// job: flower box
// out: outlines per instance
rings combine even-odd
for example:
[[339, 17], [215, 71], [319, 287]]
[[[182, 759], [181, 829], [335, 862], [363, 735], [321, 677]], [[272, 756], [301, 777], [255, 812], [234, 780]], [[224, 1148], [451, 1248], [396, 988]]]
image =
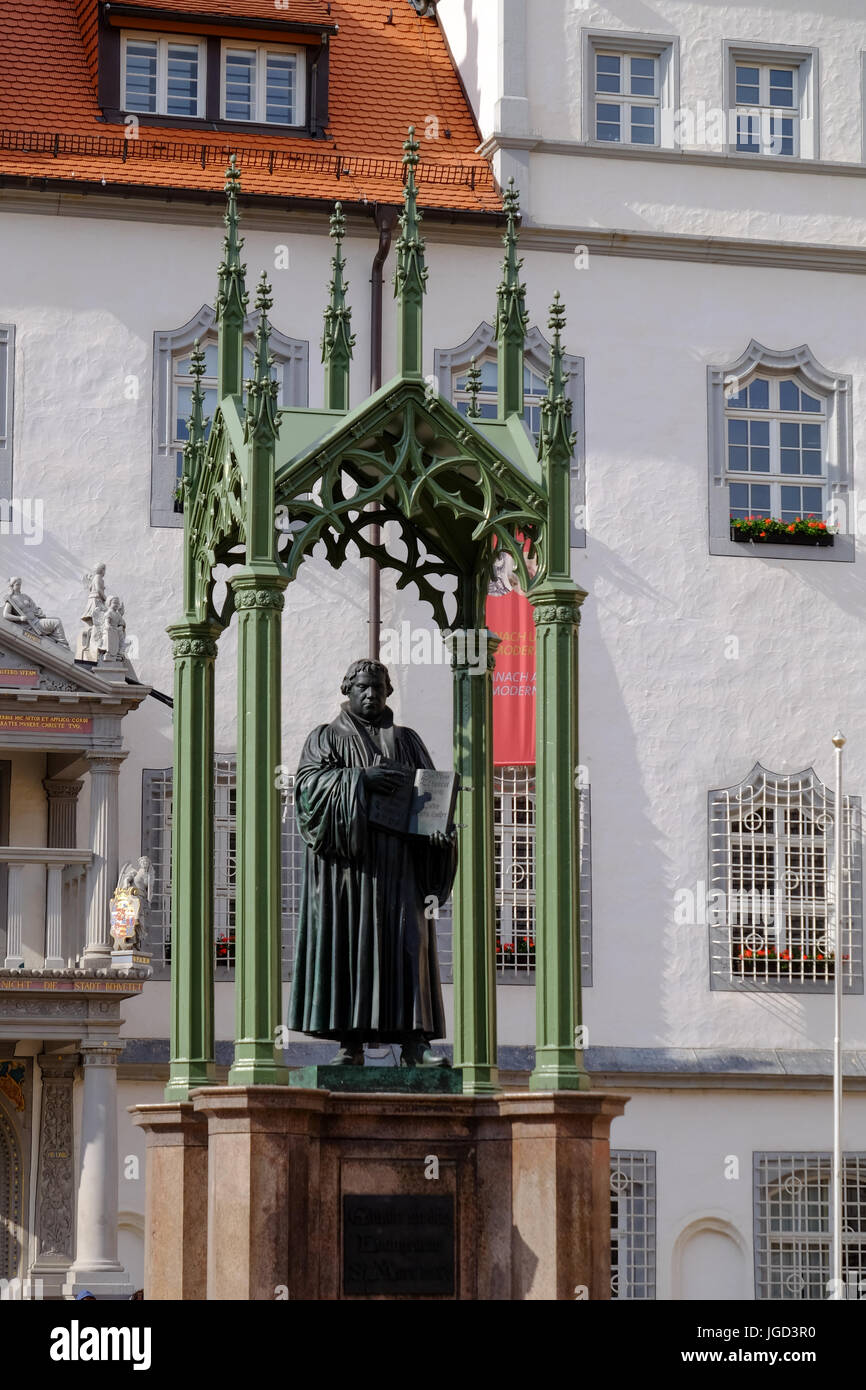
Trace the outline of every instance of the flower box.
[[828, 530], [826, 524], [813, 516], [798, 518], [792, 523], [786, 523], [776, 518], [763, 518], [759, 516], [742, 519], [731, 518], [730, 536], [733, 541], [742, 543], [796, 545], [832, 546], [834, 542], [834, 532]]
[[764, 535], [739, 534], [731, 527], [731, 540], [741, 543], [793, 545], [804, 546], [832, 546], [834, 542], [834, 534], [826, 532], [812, 534], [804, 533], [768, 533]]

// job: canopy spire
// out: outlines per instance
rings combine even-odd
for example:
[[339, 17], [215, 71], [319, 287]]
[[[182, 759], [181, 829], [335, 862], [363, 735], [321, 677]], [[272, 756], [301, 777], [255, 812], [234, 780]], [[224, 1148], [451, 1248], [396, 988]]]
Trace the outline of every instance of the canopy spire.
[[347, 284], [343, 278], [345, 263], [342, 253], [342, 243], [345, 232], [345, 219], [341, 203], [337, 202], [330, 219], [330, 235], [334, 242], [334, 254], [331, 261], [332, 273], [329, 290], [329, 301], [324, 314], [324, 332], [322, 342], [322, 360], [325, 364], [325, 409], [348, 410], [350, 365], [355, 338], [351, 331], [351, 310], [346, 301]]
[[232, 154], [227, 168], [224, 189], [227, 196], [223, 258], [219, 268], [219, 285], [216, 304], [216, 317], [219, 329], [218, 372], [218, 397], [241, 394], [243, 369], [243, 332], [248, 295], [245, 285], [246, 266], [241, 262], [240, 255], [244, 242], [239, 235], [239, 213], [237, 200], [240, 189], [240, 176], [236, 155]]
[[471, 398], [467, 411], [467, 419], [479, 419], [481, 414], [478, 402], [478, 396], [481, 386], [482, 375], [476, 359], [473, 355], [467, 375], [467, 389]]
[[518, 192], [511, 177], [503, 199], [507, 222], [504, 238], [505, 254], [503, 265], [503, 277], [498, 288], [496, 323], [495, 329], [498, 349], [498, 416], [503, 419], [512, 414], [523, 415], [524, 403], [523, 384], [525, 335], [527, 322], [525, 303], [525, 284], [521, 282], [519, 273], [524, 261], [517, 256], [518, 233], [517, 224], [520, 213]]
[[273, 358], [269, 347], [270, 325], [267, 311], [272, 307], [273, 299], [266, 272], [262, 271], [258, 284], [255, 305], [258, 315], [256, 342], [252, 366], [253, 376], [247, 383], [248, 401], [245, 418], [245, 438], [253, 437], [258, 443], [272, 442], [277, 436], [279, 429], [276, 407], [278, 384], [272, 374]]
[[397, 370], [401, 376], [421, 374], [423, 357], [422, 329], [423, 321], [422, 307], [428, 273], [424, 261], [425, 243], [419, 232], [422, 215], [417, 207], [417, 189], [415, 179], [415, 169], [419, 161], [419, 143], [415, 139], [415, 128], [410, 125], [404, 147], [403, 164], [406, 172], [403, 210], [400, 216], [400, 235], [397, 245], [397, 258], [395, 278], [395, 292], [398, 302], [397, 345]]
[[538, 450], [549, 494], [549, 537], [548, 572], [553, 577], [570, 575], [570, 465], [576, 436], [571, 429], [571, 402], [564, 390], [569, 376], [564, 372], [561, 334], [565, 324], [565, 310], [557, 290], [550, 311], [549, 328], [553, 331], [546, 395], [541, 404], [541, 425]]
[[191, 410], [188, 422], [188, 437], [183, 450], [183, 466], [180, 484], [180, 499], [185, 502], [190, 499], [200, 477], [206, 446], [206, 430], [210, 421], [204, 418], [203, 408], [205, 399], [201, 379], [206, 369], [205, 353], [196, 337], [190, 359], [190, 374], [194, 380], [191, 401]]

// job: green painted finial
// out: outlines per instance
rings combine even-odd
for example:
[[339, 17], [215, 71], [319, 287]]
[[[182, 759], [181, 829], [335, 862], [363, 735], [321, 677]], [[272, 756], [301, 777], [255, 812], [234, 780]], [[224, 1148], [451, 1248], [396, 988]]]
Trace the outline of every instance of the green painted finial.
[[329, 290], [329, 302], [324, 314], [324, 332], [322, 342], [322, 359], [325, 364], [325, 405], [326, 409], [347, 410], [349, 406], [349, 384], [350, 364], [355, 337], [351, 332], [351, 310], [346, 301], [347, 284], [343, 277], [345, 261], [342, 255], [342, 244], [346, 225], [341, 203], [337, 202], [330, 219], [330, 235], [334, 242], [334, 255], [331, 262], [332, 274]]
[[547, 380], [547, 394], [541, 404], [541, 430], [539, 438], [539, 457], [544, 453], [549, 458], [559, 462], [570, 460], [576, 436], [571, 430], [571, 402], [564, 391], [568, 376], [563, 367], [562, 331], [565, 325], [565, 309], [557, 290], [550, 311], [549, 327], [552, 331], [552, 339], [549, 370]]
[[238, 195], [240, 191], [240, 172], [237, 166], [237, 157], [233, 154], [230, 159], [224, 187], [227, 200], [224, 220], [226, 229], [223, 248], [223, 259], [219, 268], [219, 285], [216, 303], [216, 317], [219, 328], [218, 394], [221, 400], [224, 395], [240, 395], [242, 387], [243, 351], [243, 329], [248, 297], [245, 285], [246, 266], [241, 262], [240, 255], [244, 243], [239, 233]]
[[428, 272], [424, 260], [425, 243], [420, 234], [422, 215], [417, 206], [417, 191], [415, 171], [419, 161], [419, 144], [415, 137], [414, 127], [410, 125], [404, 147], [403, 163], [405, 171], [404, 206], [400, 218], [400, 235], [398, 239], [395, 280], [395, 293], [398, 300], [397, 357], [399, 375], [421, 374], [423, 357], [422, 331], [423, 325], [422, 308]]
[[467, 419], [478, 419], [482, 417], [478, 403], [478, 395], [481, 388], [482, 376], [475, 357], [472, 357], [467, 377], [467, 387], [470, 397], [470, 401], [467, 413]]
[[188, 437], [183, 450], [183, 468], [181, 484], [181, 494], [183, 501], [190, 495], [196, 484], [201, 471], [206, 447], [206, 431], [210, 421], [204, 417], [203, 408], [205, 399], [201, 379], [206, 370], [206, 358], [198, 339], [195, 339], [191, 355], [189, 372], [194, 380], [191, 401], [191, 410], [188, 422]]
[[257, 442], [264, 443], [275, 439], [279, 431], [276, 404], [278, 385], [272, 374], [273, 358], [269, 346], [270, 324], [268, 318], [268, 312], [273, 303], [270, 285], [264, 270], [258, 283], [255, 305], [258, 315], [252, 378], [247, 381], [248, 402], [245, 419], [245, 439], [254, 438]]
[[495, 330], [498, 348], [498, 412], [501, 419], [515, 413], [522, 415], [524, 407], [523, 385], [525, 332], [528, 320], [525, 304], [526, 288], [519, 275], [523, 262], [517, 255], [518, 237], [517, 225], [520, 213], [518, 192], [512, 177], [504, 194], [503, 203], [507, 220], [504, 238], [505, 253], [502, 279], [498, 288]]

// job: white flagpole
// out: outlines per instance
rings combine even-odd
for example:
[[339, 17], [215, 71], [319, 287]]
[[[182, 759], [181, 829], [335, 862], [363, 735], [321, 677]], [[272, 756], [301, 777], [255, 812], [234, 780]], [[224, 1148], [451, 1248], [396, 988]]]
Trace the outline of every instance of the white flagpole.
[[835, 875], [834, 1007], [833, 1116], [833, 1162], [832, 1185], [833, 1207], [831, 1235], [832, 1299], [844, 1299], [842, 1247], [842, 1196], [843, 1192], [842, 1121], [842, 1025], [844, 920], [843, 879], [843, 829], [844, 809], [842, 795], [842, 750], [847, 740], [838, 729], [832, 739], [835, 750], [835, 792], [834, 839]]

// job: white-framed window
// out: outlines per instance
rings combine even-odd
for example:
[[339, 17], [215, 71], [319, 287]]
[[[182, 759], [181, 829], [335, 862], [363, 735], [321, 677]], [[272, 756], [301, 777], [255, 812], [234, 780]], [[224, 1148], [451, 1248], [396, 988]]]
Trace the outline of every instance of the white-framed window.
[[745, 519], [757, 514], [790, 524], [801, 518], [824, 519], [828, 501], [827, 397], [808, 390], [793, 377], [773, 377], [757, 372], [750, 381], [727, 399], [725, 408], [727, 447], [726, 474], [731, 518]]
[[656, 1156], [654, 1151], [610, 1150], [611, 1248], [611, 1300], [653, 1300], [656, 1295]]
[[659, 141], [660, 86], [658, 57], [631, 53], [606, 52], [596, 49], [594, 68], [594, 136], [595, 140], [631, 144], [657, 145]]
[[[217, 342], [214, 310], [205, 304], [195, 316], [179, 329], [155, 333], [154, 341], [153, 455], [152, 459], [151, 526], [181, 526], [183, 520], [174, 499], [180, 477], [194, 382], [189, 370], [192, 347], [197, 338], [205, 354], [205, 372], [202, 381], [205, 397], [204, 414], [212, 419], [217, 396]], [[278, 389], [278, 406], [306, 406], [308, 402], [308, 342], [287, 337], [272, 326], [270, 340]], [[257, 317], [252, 313], [244, 323], [244, 381], [251, 375]]]
[[844, 991], [862, 993], [862, 834], [860, 797], [845, 796], [843, 815], [843, 899], [840, 922], [834, 895], [834, 797], [811, 768], [796, 774], [773, 774], [758, 763], [740, 784], [710, 792], [709, 819], [710, 891], [707, 900], [712, 988], [826, 993], [832, 990], [835, 971], [841, 963]]
[[736, 152], [741, 153], [775, 154], [796, 157], [799, 153], [799, 116], [798, 67], [794, 65], [777, 66], [772, 64], [737, 61], [734, 66], [734, 97], [736, 116]]
[[[483, 375], [478, 401], [482, 420], [496, 416], [498, 373], [495, 332], [492, 325], [483, 321], [465, 341], [452, 348], [434, 350], [434, 374], [439, 390], [464, 416], [468, 409], [467, 372], [474, 358]], [[571, 465], [571, 546], [582, 548], [586, 546], [586, 501], [584, 407], [584, 361], [582, 357], [566, 355], [563, 362], [567, 378], [565, 390], [572, 407], [572, 427], [577, 436]], [[524, 356], [524, 419], [533, 440], [537, 440], [540, 424], [540, 402], [546, 392], [546, 380], [549, 369], [549, 344], [537, 326], [531, 326], [526, 333]]]
[[128, 32], [121, 35], [121, 97], [123, 109], [132, 112], [183, 118], [195, 118], [204, 116], [206, 41], [185, 36], [165, 37], [154, 34]]
[[585, 138], [591, 143], [644, 148], [674, 146], [674, 116], [678, 103], [678, 39], [622, 32], [584, 30], [584, 56], [583, 69]]
[[789, 159], [800, 158], [817, 159], [819, 154], [817, 99], [818, 49], [725, 43], [725, 107], [729, 114], [728, 147], [732, 153]]
[[[830, 1153], [761, 1153], [754, 1154], [755, 1299], [825, 1300], [831, 1296], [832, 1160]], [[845, 1298], [862, 1299], [866, 1293], [866, 1154], [852, 1152], [843, 1154], [842, 1211], [842, 1263]]]
[[[852, 474], [851, 379], [828, 372], [805, 345], [777, 352], [753, 340], [739, 359], [725, 366], [708, 368], [709, 455], [709, 541], [711, 554], [769, 559], [853, 561], [856, 526]], [[786, 527], [811, 516], [826, 527], [820, 546], [810, 537], [759, 535], [745, 539], [732, 523], [767, 517]]]
[[279, 46], [224, 43], [222, 47], [221, 113], [224, 120], [291, 126], [302, 125], [304, 121], [306, 68], [304, 50]]

